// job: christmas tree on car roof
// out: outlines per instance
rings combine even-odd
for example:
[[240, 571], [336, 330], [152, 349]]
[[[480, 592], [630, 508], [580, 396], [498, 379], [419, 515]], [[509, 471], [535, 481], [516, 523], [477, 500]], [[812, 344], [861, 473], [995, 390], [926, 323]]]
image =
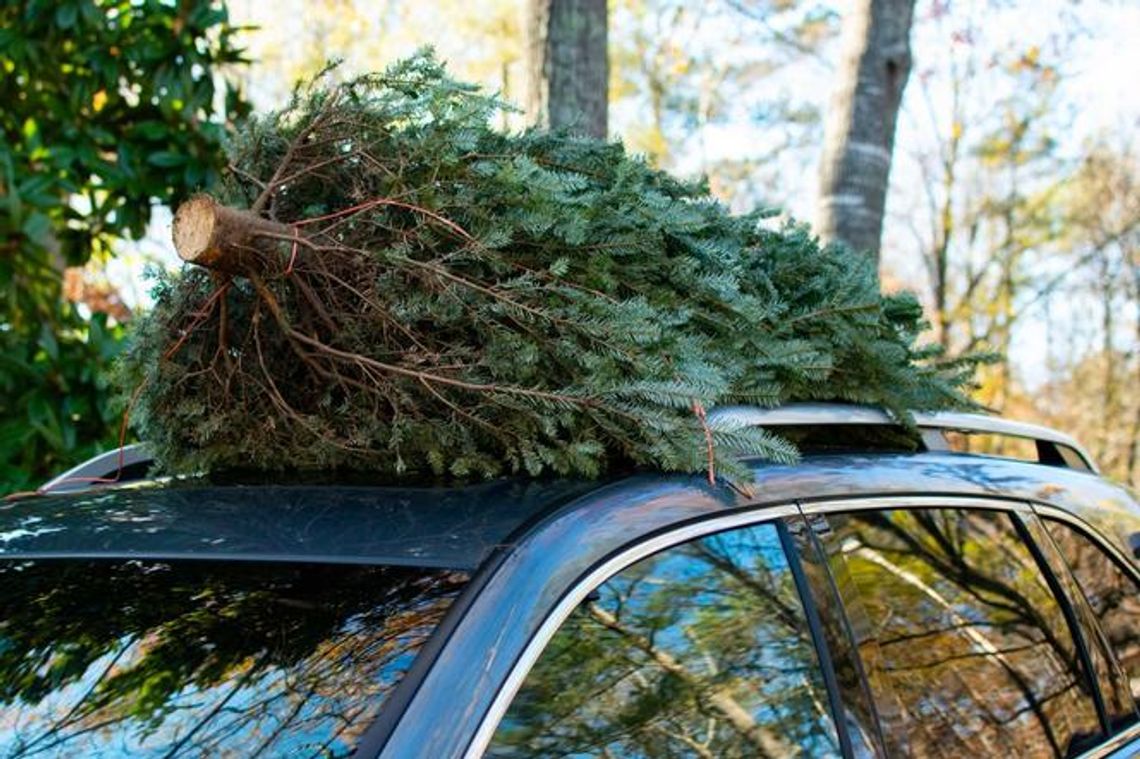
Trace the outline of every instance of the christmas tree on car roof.
[[130, 419], [169, 472], [233, 468], [362, 470], [397, 477], [482, 478], [514, 473], [592, 476], [626, 465], [687, 472], [740, 471], [732, 456], [741, 452], [779, 461], [795, 460], [795, 447], [765, 430], [709, 424], [705, 411], [730, 402], [772, 406], [795, 400], [837, 400], [883, 406], [906, 424], [908, 411], [964, 407], [971, 361], [944, 362], [916, 341], [924, 326], [920, 306], [910, 294], [882, 296], [866, 259], [835, 247], [822, 247], [802, 225], [771, 229], [763, 212], [733, 216], [698, 183], [679, 180], [626, 153], [620, 144], [537, 130], [508, 134], [490, 127], [503, 103], [449, 77], [430, 53], [421, 53], [380, 73], [339, 84], [316, 82], [299, 89], [285, 109], [247, 122], [231, 144], [230, 173], [217, 195], [195, 197], [177, 210], [174, 228], [175, 247], [192, 266], [159, 282], [154, 310], [140, 322], [124, 363], [126, 386], [136, 389]]

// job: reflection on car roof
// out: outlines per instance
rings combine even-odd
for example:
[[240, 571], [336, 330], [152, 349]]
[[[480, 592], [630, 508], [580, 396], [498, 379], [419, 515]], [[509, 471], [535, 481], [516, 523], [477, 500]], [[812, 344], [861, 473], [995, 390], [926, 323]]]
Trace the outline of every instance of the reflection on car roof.
[[563, 481], [538, 482], [514, 479], [461, 487], [225, 486], [162, 485], [108, 489], [22, 500], [0, 505], [0, 556], [131, 556], [346, 562], [465, 569], [474, 568], [514, 530], [538, 513], [599, 485], [595, 483]]
[[[0, 558], [36, 556], [190, 558], [339, 562], [472, 569], [529, 525], [573, 511], [582, 517], [578, 530], [582, 541], [590, 540], [589, 517], [618, 509], [641, 493], [675, 490], [678, 496], [710, 489], [703, 476], [647, 474], [611, 481], [505, 479], [466, 486], [409, 487], [325, 485], [222, 485], [191, 482], [149, 483], [33, 498], [0, 504]], [[756, 480], [746, 491], [724, 499], [721, 508], [737, 508], [743, 505], [896, 494], [994, 496], [1044, 502], [1069, 511], [1128, 509], [1129, 497], [1118, 487], [1087, 472], [978, 455], [941, 452], [815, 455], [791, 466], [752, 461]], [[639, 525], [630, 524], [628, 539], [637, 538]]]

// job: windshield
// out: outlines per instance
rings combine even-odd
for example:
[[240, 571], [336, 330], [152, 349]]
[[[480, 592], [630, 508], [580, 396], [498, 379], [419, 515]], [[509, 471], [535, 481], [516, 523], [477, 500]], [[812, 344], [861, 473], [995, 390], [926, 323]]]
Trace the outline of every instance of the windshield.
[[465, 572], [354, 565], [142, 560], [90, 561], [50, 559], [0, 562], [0, 754], [7, 756], [342, 756], [350, 753], [470, 577]]

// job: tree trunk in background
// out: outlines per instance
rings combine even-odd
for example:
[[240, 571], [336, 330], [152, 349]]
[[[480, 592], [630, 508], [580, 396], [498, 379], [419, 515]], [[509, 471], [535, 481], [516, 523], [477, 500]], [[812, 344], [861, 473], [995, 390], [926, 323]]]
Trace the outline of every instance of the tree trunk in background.
[[827, 118], [821, 172], [821, 188], [817, 223], [818, 231], [824, 240], [843, 242], [855, 250], [869, 252], [878, 261], [884, 209], [898, 112], [911, 64], [909, 38], [915, 0], [856, 0], [844, 23], [844, 51], [836, 89]]
[[607, 56], [607, 0], [527, 0], [526, 65], [528, 78], [527, 111], [533, 123], [550, 128], [567, 128], [602, 139], [607, 137], [608, 67]]

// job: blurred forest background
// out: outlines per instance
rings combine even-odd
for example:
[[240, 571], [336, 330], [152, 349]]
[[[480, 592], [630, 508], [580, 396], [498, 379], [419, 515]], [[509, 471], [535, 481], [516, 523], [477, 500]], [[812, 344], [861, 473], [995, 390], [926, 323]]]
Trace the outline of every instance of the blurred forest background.
[[[169, 242], [170, 206], [217, 180], [227, 130], [247, 113], [282, 105], [297, 80], [343, 58], [334, 78], [376, 69], [430, 44], [458, 78], [476, 81], [520, 106], [502, 128], [553, 123], [621, 140], [657, 166], [685, 176], [706, 175], [711, 191], [736, 211], [765, 205], [879, 255], [883, 289], [911, 288], [927, 305], [933, 340], [952, 354], [989, 349], [1002, 357], [979, 376], [978, 400], [1002, 414], [1061, 427], [1082, 439], [1111, 477], [1140, 484], [1140, 151], [1135, 142], [1140, 113], [1132, 80], [1140, 70], [1140, 5], [1126, 0], [608, 0], [229, 0], [22, 0], [0, 10], [0, 490], [26, 487], [118, 442], [121, 411], [112, 401], [112, 365], [133, 314], [148, 306], [144, 267], [177, 265]], [[844, 186], [843, 156], [890, 172], [879, 234], [848, 235], [834, 217], [853, 190]], [[853, 39], [888, 52], [888, 95], [862, 110], [858, 82], [867, 83]], [[869, 125], [884, 144], [873, 148], [854, 138]]]

